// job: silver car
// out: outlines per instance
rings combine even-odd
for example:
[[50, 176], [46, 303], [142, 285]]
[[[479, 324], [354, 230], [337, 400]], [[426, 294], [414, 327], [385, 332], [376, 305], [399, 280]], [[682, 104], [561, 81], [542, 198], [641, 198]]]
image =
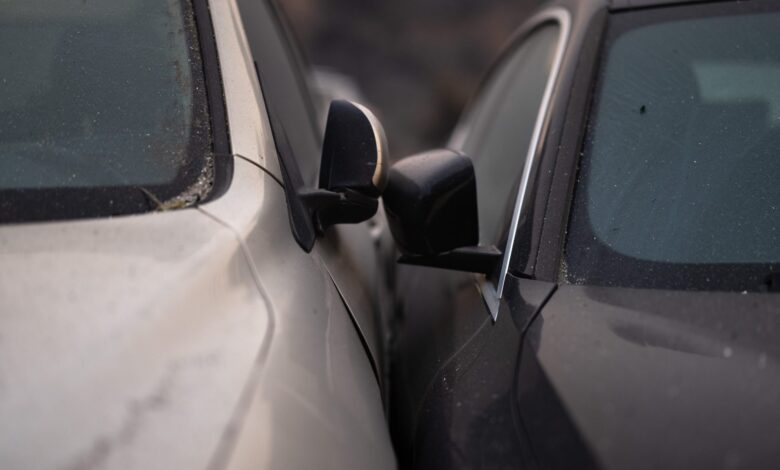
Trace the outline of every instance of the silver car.
[[282, 22], [268, 2], [245, 0], [0, 0], [0, 355], [0, 469], [90, 469], [391, 468], [396, 465], [384, 414], [384, 326], [391, 311], [384, 261], [390, 256], [381, 216], [374, 216], [386, 180], [384, 136], [374, 116], [359, 105], [343, 101], [331, 104], [324, 136]]

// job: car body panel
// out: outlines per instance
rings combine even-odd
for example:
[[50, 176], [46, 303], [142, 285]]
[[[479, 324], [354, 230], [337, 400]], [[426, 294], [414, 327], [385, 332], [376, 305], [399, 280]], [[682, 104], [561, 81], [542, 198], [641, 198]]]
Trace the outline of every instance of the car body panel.
[[[716, 293], [566, 286], [560, 286], [529, 329], [526, 358], [546, 382], [582, 438], [600, 460], [601, 468], [771, 468], [780, 457], [775, 438], [780, 431], [778, 381], [780, 350], [778, 342], [780, 297], [770, 294]], [[539, 406], [521, 395], [520, 408], [529, 429], [555, 435], [549, 418], [538, 413]]]
[[255, 67], [244, 29], [244, 25], [235, 0], [211, 2], [210, 8], [220, 62], [220, 70], [227, 109], [232, 149], [233, 153], [241, 156], [261, 166], [281, 180], [282, 176], [278, 158], [274, 158], [276, 151], [259, 83], [256, 76]]
[[[248, 159], [281, 180], [281, 168], [269, 121], [262, 90], [254, 70], [254, 61], [244, 35], [219, 33], [224, 29], [229, 32], [243, 24], [235, 0], [212, 4], [212, 11], [223, 74], [236, 77], [224, 81], [225, 99], [227, 103], [228, 119], [234, 153]], [[349, 304], [355, 304], [351, 311], [376, 364], [383, 363], [383, 346], [381, 332], [383, 325], [380, 310], [389, 311], [391, 299], [380, 283], [386, 274], [377, 267], [388, 263], [387, 254], [380, 256], [375, 246], [370, 245], [378, 240], [370, 232], [370, 225], [377, 226], [382, 221], [346, 226], [335, 226], [328, 232], [315, 249], [320, 251], [326, 260], [326, 268], [331, 272]], [[241, 219], [246, 216], [235, 212], [241, 206], [236, 206], [225, 211], [223, 217]], [[346, 237], [350, 243], [338, 242]], [[347, 258], [349, 262], [347, 266], [342, 265]], [[361, 268], [357, 275], [353, 268]]]
[[[279, 305], [275, 310], [273, 336], [266, 358], [259, 358], [254, 377], [245, 391], [245, 400], [236, 411], [231, 435], [216, 458], [232, 468], [254, 467], [260, 461], [272, 468], [330, 467], [335, 468], [362, 468], [369, 464], [392, 469], [395, 461], [383, 412], [380, 382], [383, 373], [374, 369], [371, 363], [381, 364], [383, 351], [379, 308], [383, 301], [378, 265], [366, 266], [378, 260], [368, 224], [333, 228], [309, 255], [293, 241], [283, 188], [276, 183], [271, 203], [257, 201], [255, 180], [271, 181], [266, 171], [280, 180], [280, 165], [257, 75], [252, 73], [248, 82], [242, 76], [224, 84], [234, 154], [250, 158], [251, 162], [236, 160], [236, 167], [254, 167], [236, 177], [230, 192], [218, 200], [201, 206], [201, 210], [228, 226], [240, 238], [257, 277]], [[254, 70], [254, 62], [244, 35], [220, 35], [219, 25], [238, 21], [239, 10], [234, 0], [213, 3], [212, 10], [223, 73], [233, 70]], [[341, 266], [335, 262], [339, 253], [361, 261]], [[308, 442], [309, 452], [299, 452], [298, 442]], [[353, 241], [348, 248], [338, 244], [338, 237]], [[252, 152], [259, 152], [265, 158], [251, 160]], [[248, 101], [246, 93], [251, 89], [255, 98]], [[260, 116], [258, 120], [247, 120], [245, 115]]]
[[[290, 236], [282, 188], [256, 166], [237, 158], [231, 192], [205, 208], [99, 220], [5, 227], [0, 233], [4, 271], [0, 280], [3, 339], [0, 343], [0, 412], [3, 435], [0, 462], [4, 468], [216, 468], [236, 464], [250, 452], [252, 469], [263, 463], [270, 468], [310, 467], [360, 468], [380, 462], [392, 469], [394, 462], [377, 381], [350, 316], [320, 258], [303, 253]], [[243, 240], [236, 228], [219, 219], [220, 209], [251, 195], [257, 212], [242, 211], [251, 230]], [[308, 439], [310, 452], [298, 452], [300, 438]]]
[[[492, 323], [491, 314], [477, 287], [486, 280], [484, 276], [404, 266], [398, 288], [406, 293], [399, 305], [404, 314], [396, 332], [398, 339], [393, 377], [394, 401], [393, 431], [400, 462], [413, 468], [447, 468], [451, 465], [476, 466], [482, 457], [489, 458], [493, 466], [536, 466], [536, 461], [518, 416], [516, 402], [505, 398], [513, 394], [514, 380], [522, 334], [555, 285], [550, 280], [534, 281], [517, 277], [518, 271], [528, 278], [533, 272], [535, 252], [541, 244], [537, 238], [533, 243], [523, 243], [515, 249], [512, 265], [517, 265], [517, 257], [529, 261], [521, 269], [509, 265], [504, 299], [499, 303], [498, 322]], [[553, 11], [562, 9], [571, 14], [573, 20], [563, 55], [562, 65], [552, 91], [547, 115], [544, 119], [539, 150], [543, 154], [529, 175], [527, 206], [530, 210], [521, 217], [518, 232], [523, 235], [537, 231], [544, 221], [542, 217], [537, 218], [535, 206], [541, 202], [536, 193], [548, 171], [544, 166], [549, 136], [556, 130], [551, 126], [559, 117], [555, 110], [567, 105], [566, 89], [560, 86], [575, 69], [577, 51], [583, 40], [591, 15], [606, 8], [607, 1], [579, 2], [553, 1], [516, 32], [501, 59], [508, 58], [523, 39], [540, 23], [556, 17], [545, 13], [548, 7]], [[491, 440], [485, 438], [470, 444], [464, 432], [456, 435], [444, 427], [438, 427], [443, 436], [430, 438], [417, 427], [424, 413], [428, 421], [439, 423], [454, 422], [471, 423], [476, 434], [480, 425], [487, 435], [502, 437], [494, 442], [499, 448], [491, 448]], [[493, 400], [484, 399], [475, 405], [453, 409], [453, 401], [445, 396], [465, 395], [479, 389], [480, 372], [484, 377], [483, 392], [495, 396]], [[466, 379], [452, 381], [447, 389], [435, 391], [431, 386], [452, 370], [470, 369]], [[452, 137], [451, 144], [460, 146], [473, 126], [468, 112]], [[468, 344], [476, 341], [482, 345], [481, 350], [469, 352]], [[519, 250], [529, 250], [526, 256], [518, 256]], [[493, 366], [485, 357], [501, 362]], [[518, 155], [525, 155], [526, 149], [518, 149]], [[513, 450], [507, 446], [520, 446]]]
[[382, 277], [384, 274], [378, 267], [394, 261], [382, 256], [382, 252], [377, 249], [379, 240], [374, 239], [369, 232], [367, 225], [336, 225], [318, 242], [315, 251], [321, 257], [324, 266], [337, 288], [352, 316], [370, 356], [373, 368], [382, 388], [384, 387], [385, 352], [385, 342], [382, 334], [388, 321], [391, 308], [389, 288]]
[[399, 287], [404, 293], [399, 307], [403, 313], [398, 326], [396, 352], [391, 385], [394, 415], [391, 423], [399, 460], [406, 468], [535, 468], [536, 462], [528, 439], [518, 418], [515, 394], [518, 353], [525, 328], [554, 288], [554, 284], [509, 276], [507, 282], [507, 301], [502, 302], [499, 318], [494, 323], [472, 275], [428, 268], [402, 267]]
[[[248, 162], [236, 161], [237, 169], [246, 167], [249, 171], [237, 171], [231, 192], [201, 209], [230, 228], [241, 241], [259, 282], [268, 293], [273, 312], [273, 332], [267, 351], [259, 351], [252, 375], [245, 388], [243, 401], [237, 405], [231, 425], [216, 459], [228, 468], [255, 468], [259, 463], [269, 468], [306, 468], [311, 466], [334, 468], [394, 467], [394, 457], [383, 412], [380, 388], [359, 335], [342, 300], [319, 255], [303, 253], [290, 234], [283, 190], [277, 183], [268, 186], [265, 202], [256, 200], [257, 180], [274, 181], [262, 171]], [[300, 450], [301, 441], [306, 443], [306, 452]]]
[[232, 233], [194, 208], [171, 213], [71, 222], [7, 226], [0, 230], [0, 302], [2, 339], [0, 343], [0, 467], [6, 468], [200, 468], [209, 461], [229, 419], [269, 326], [267, 301], [252, 280], [250, 267]]
[[[281, 168], [268, 117], [266, 104], [255, 70], [255, 63], [244, 32], [244, 24], [236, 1], [214, 2], [211, 8], [221, 65], [233, 153], [252, 161], [282, 181]], [[384, 274], [379, 267], [389, 263], [386, 254], [378, 259], [376, 247], [370, 246], [377, 239], [371, 235], [368, 223], [349, 226], [336, 226], [329, 231], [321, 245], [329, 246], [324, 253], [327, 264], [348, 303], [355, 304], [352, 310], [361, 333], [368, 345], [375, 363], [384, 363], [381, 331], [383, 323], [376, 312], [378, 308], [389, 310], [390, 295], [383, 291]], [[341, 252], [352, 261], [348, 267], [340, 264]], [[361, 275], [356, 276], [350, 269], [362, 265]], [[337, 239], [348, 237], [352, 243], [339, 243]], [[382, 224], [380, 220], [372, 222], [373, 225]], [[233, 213], [224, 217], [233, 217]], [[356, 264], [355, 259], [362, 260]]]

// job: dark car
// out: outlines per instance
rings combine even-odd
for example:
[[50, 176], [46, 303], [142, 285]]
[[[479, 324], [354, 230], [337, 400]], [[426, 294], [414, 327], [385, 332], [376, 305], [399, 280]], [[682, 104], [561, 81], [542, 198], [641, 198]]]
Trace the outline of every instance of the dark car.
[[391, 171], [384, 204], [405, 265], [399, 270], [403, 305], [396, 333], [391, 422], [400, 465], [415, 468], [569, 468], [648, 469], [777, 468], [780, 464], [780, 298], [777, 294], [780, 266], [780, 3], [760, 0], [704, 2], [631, 0], [550, 2], [518, 31], [454, 134], [448, 150], [434, 151], [399, 161]]

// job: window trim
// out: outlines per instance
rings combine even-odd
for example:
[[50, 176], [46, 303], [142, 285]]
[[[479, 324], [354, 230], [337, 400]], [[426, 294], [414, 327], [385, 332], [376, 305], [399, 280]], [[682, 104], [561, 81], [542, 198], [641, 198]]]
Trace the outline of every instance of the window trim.
[[[526, 156], [521, 180], [516, 197], [506, 246], [504, 252], [498, 280], [495, 286], [488, 279], [483, 277], [480, 283], [480, 289], [491, 316], [496, 321], [501, 300], [503, 296], [516, 236], [523, 209], [529, 199], [528, 194], [532, 170], [540, 158], [541, 145], [546, 121], [552, 104], [553, 94], [561, 72], [564, 57], [571, 38], [572, 22], [571, 12], [561, 7], [555, 7], [543, 11], [533, 17], [523, 28], [522, 36], [512, 42], [518, 44], [525, 40], [537, 29], [547, 23], [556, 23], [560, 28], [558, 43], [555, 50], [553, 65], [549, 75]], [[454, 136], [453, 142], [455, 146], [462, 141], [466, 133], [461, 131]]]
[[203, 200], [199, 201], [195, 206], [215, 200], [226, 193], [230, 186], [233, 174], [233, 159], [223, 157], [231, 154], [231, 145], [227, 114], [227, 110], [221, 66], [217, 45], [215, 29], [209, 5], [209, 0], [192, 0], [192, 4], [198, 37], [206, 90], [206, 98], [209, 114], [215, 171], [213, 185], [210, 191]]

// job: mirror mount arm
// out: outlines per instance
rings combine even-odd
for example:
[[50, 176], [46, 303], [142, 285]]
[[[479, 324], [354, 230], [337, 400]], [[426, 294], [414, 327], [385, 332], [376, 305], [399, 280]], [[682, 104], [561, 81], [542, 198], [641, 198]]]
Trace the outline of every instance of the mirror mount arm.
[[458, 248], [448, 252], [436, 255], [402, 255], [397, 261], [402, 264], [432, 267], [491, 275], [500, 265], [503, 258], [503, 253], [494, 246], [475, 246], [469, 247]]
[[344, 223], [356, 223], [366, 220], [375, 214], [378, 206], [378, 201], [374, 198], [363, 195], [356, 191], [348, 189], [344, 189], [339, 192], [332, 191], [325, 189], [301, 189], [298, 194], [309, 214], [313, 222], [318, 235], [322, 235], [326, 229], [334, 225]]
[[302, 201], [308, 212], [310, 217], [314, 224], [316, 232], [321, 235], [327, 227], [323, 223], [318, 216], [322, 209], [327, 209], [337, 207], [342, 200], [341, 194], [332, 191], [321, 189], [303, 189], [299, 191], [298, 196]]

